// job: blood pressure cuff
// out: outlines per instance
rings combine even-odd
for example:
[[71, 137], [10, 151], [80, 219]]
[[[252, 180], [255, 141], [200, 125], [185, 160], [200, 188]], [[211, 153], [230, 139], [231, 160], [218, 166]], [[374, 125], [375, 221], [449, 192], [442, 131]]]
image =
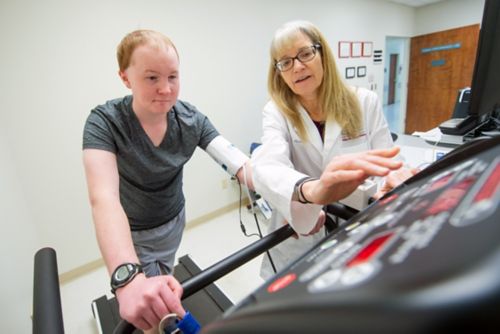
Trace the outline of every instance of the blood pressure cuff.
[[223, 136], [219, 135], [210, 142], [206, 149], [206, 152], [231, 175], [236, 175], [239, 169], [243, 166], [245, 162], [249, 160], [249, 157], [247, 156], [231, 143], [226, 139]]

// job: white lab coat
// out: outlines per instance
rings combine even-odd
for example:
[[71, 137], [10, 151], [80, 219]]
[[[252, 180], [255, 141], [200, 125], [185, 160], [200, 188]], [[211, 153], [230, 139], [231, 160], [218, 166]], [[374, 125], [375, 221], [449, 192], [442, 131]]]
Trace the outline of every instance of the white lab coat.
[[[354, 90], [359, 98], [363, 119], [363, 130], [360, 137], [352, 139], [343, 138], [339, 124], [329, 121], [325, 125], [324, 144], [315, 125], [305, 110], [300, 106], [299, 111], [307, 131], [309, 142], [303, 142], [290, 122], [284, 117], [272, 100], [266, 104], [263, 111], [263, 130], [262, 145], [257, 148], [253, 154], [251, 161], [254, 185], [258, 193], [273, 206], [273, 216], [270, 223], [269, 231], [273, 231], [281, 226], [286, 219], [298, 234], [307, 234], [315, 225], [322, 206], [313, 204], [303, 204], [291, 200], [294, 186], [298, 180], [306, 176], [319, 177], [328, 163], [337, 155], [376, 149], [392, 147], [393, 143], [388, 126], [382, 112], [382, 108], [377, 95], [373, 92], [363, 88], [358, 88]], [[278, 271], [293, 260], [316, 244], [325, 234], [323, 230], [312, 236], [299, 236], [299, 239], [290, 238], [271, 250], [271, 257]], [[274, 274], [271, 267], [267, 256], [265, 255], [261, 270], [261, 276], [267, 278]]]

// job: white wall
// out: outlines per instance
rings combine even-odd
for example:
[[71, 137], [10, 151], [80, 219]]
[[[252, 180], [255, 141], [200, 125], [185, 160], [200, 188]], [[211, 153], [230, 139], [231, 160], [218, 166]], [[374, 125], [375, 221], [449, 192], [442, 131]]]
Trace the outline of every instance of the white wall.
[[415, 32], [414, 36], [422, 35], [426, 34], [480, 23], [482, 19], [484, 4], [485, 0], [449, 0], [443, 2], [421, 7], [416, 10]]
[[[223, 0], [154, 0], [144, 1], [122, 0], [97, 1], [53, 0], [36, 1], [20, 0], [3, 0], [0, 4], [0, 29], [3, 33], [0, 67], [0, 140], [0, 183], [2, 261], [13, 275], [12, 279], [2, 280], [2, 308], [5, 312], [0, 327], [3, 332], [28, 332], [31, 326], [29, 319], [33, 255], [35, 250], [44, 246], [51, 246], [57, 250], [60, 274], [100, 257], [94, 236], [81, 161], [81, 140], [83, 124], [91, 108], [110, 99], [128, 94], [116, 75], [115, 48], [124, 34], [137, 28], [149, 28], [159, 30], [170, 36], [178, 47], [181, 59], [181, 97], [191, 102], [207, 115], [224, 135], [246, 152], [251, 142], [260, 140], [260, 111], [267, 99], [266, 82], [269, 43], [275, 29], [290, 19], [305, 19], [316, 23], [328, 38], [336, 54], [338, 40], [372, 41], [375, 49], [384, 49], [385, 36], [412, 36], [414, 31], [415, 11], [411, 8], [378, 0], [307, 0], [261, 0], [245, 1]], [[223, 190], [221, 184], [228, 177], [202, 153], [198, 153], [186, 167], [184, 189], [187, 199], [188, 221], [236, 201], [235, 186]], [[367, 65], [368, 76], [351, 83], [366, 86], [370, 79], [381, 97], [383, 86], [383, 65], [374, 65], [367, 59], [338, 61], [341, 72], [347, 66]]]
[[[35, 223], [30, 217], [27, 204], [19, 181], [21, 177], [17, 171], [13, 161], [11, 151], [1, 130], [0, 138], [0, 218], [2, 234], [0, 245], [1, 264], [4, 269], [0, 291], [0, 309], [3, 315], [0, 324], [0, 332], [7, 333], [29, 332], [29, 316], [31, 312], [31, 302], [33, 287], [33, 264], [32, 259], [39, 243]], [[20, 327], [24, 330], [19, 331]]]

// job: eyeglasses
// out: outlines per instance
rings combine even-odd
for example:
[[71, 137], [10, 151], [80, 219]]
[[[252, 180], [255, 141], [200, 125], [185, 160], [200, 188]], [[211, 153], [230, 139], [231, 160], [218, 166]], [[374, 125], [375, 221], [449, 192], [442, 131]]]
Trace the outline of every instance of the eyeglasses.
[[315, 56], [317, 52], [322, 46], [319, 44], [315, 44], [305, 48], [299, 51], [295, 57], [290, 57], [284, 58], [276, 62], [275, 66], [280, 72], [284, 72], [289, 70], [293, 67], [295, 58], [302, 63], [310, 62]]

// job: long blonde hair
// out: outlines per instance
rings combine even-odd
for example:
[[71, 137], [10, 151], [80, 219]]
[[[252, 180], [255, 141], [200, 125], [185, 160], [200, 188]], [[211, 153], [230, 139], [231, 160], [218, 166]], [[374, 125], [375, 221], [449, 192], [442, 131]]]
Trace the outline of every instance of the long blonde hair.
[[324, 73], [323, 80], [319, 87], [318, 97], [322, 112], [326, 114], [327, 121], [336, 121], [341, 127], [344, 135], [352, 138], [358, 135], [362, 127], [361, 109], [357, 97], [351, 89], [345, 85], [337, 70], [332, 52], [326, 40], [317, 27], [306, 21], [293, 21], [287, 23], [277, 30], [271, 44], [270, 53], [271, 58], [268, 75], [268, 90], [271, 97], [276, 104], [278, 108], [297, 130], [300, 137], [303, 141], [308, 141], [306, 129], [298, 111], [298, 98], [285, 82], [275, 66], [281, 51], [290, 46], [300, 33], [305, 34], [313, 44], [317, 43], [321, 45], [320, 51]]

